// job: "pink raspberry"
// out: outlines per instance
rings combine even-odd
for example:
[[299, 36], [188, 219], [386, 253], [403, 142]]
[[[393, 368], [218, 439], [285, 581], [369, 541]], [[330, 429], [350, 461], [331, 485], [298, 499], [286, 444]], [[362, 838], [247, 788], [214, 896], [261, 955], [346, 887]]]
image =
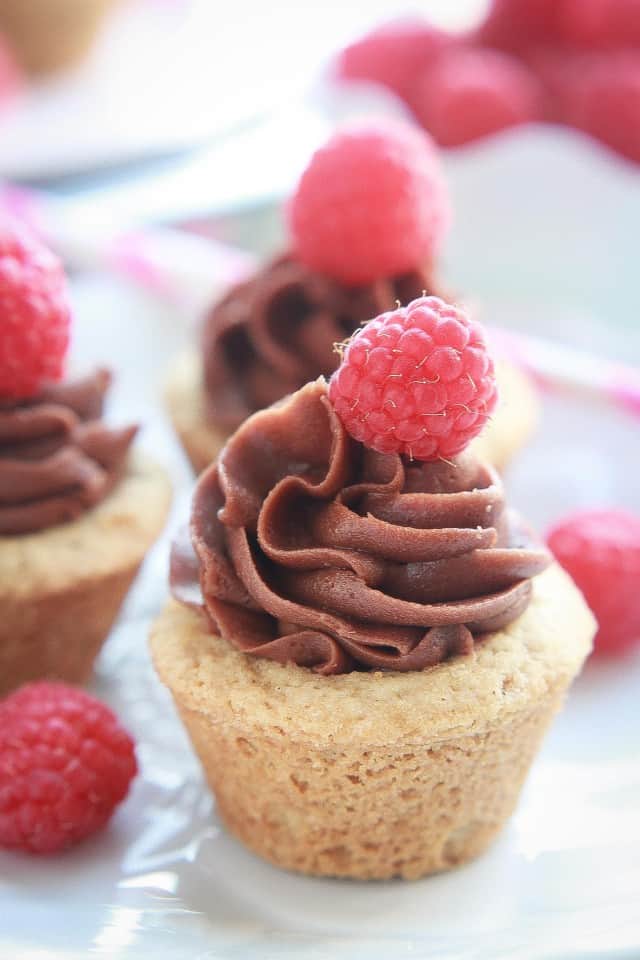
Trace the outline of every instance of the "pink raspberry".
[[477, 40], [482, 44], [499, 49], [514, 52], [522, 52], [552, 39], [555, 34], [556, 7], [559, 0], [493, 0], [487, 17], [477, 32]]
[[609, 655], [625, 653], [640, 641], [640, 517], [622, 510], [587, 510], [571, 514], [555, 525], [548, 533], [547, 542], [560, 564], [567, 570], [583, 593], [599, 624], [599, 628], [595, 641], [595, 653]]
[[314, 269], [352, 286], [410, 271], [430, 262], [441, 242], [449, 220], [449, 203], [438, 155], [430, 137], [410, 124], [388, 122], [355, 127], [337, 134], [314, 154], [299, 183], [288, 209], [291, 234], [299, 259]]
[[558, 34], [560, 39], [573, 46], [598, 49], [640, 45], [640, 0], [558, 0], [557, 7]]
[[395, 20], [380, 26], [345, 48], [340, 55], [337, 65], [337, 76], [349, 80], [362, 80], [380, 84], [390, 89], [402, 98], [407, 99], [412, 91], [416, 77], [445, 47], [454, 42], [452, 37], [420, 18], [408, 19]]
[[92, 834], [107, 823], [117, 805], [124, 799], [137, 769], [133, 741], [106, 706], [79, 689], [56, 683], [39, 682], [26, 685], [0, 703], [0, 846], [38, 853], [51, 853], [67, 848]]
[[63, 373], [65, 356], [69, 342], [70, 312], [65, 276], [61, 263], [53, 253], [13, 221], [1, 220], [0, 225], [0, 397], [19, 399], [28, 397], [36, 393], [44, 381], [59, 379]]
[[542, 115], [542, 89], [535, 75], [522, 63], [507, 54], [491, 50], [461, 48], [444, 55], [422, 77], [415, 92], [413, 106], [416, 115], [441, 146], [458, 146], [515, 125], [540, 119]]
[[357, 332], [346, 347], [340, 367], [330, 380], [329, 396], [347, 431], [357, 440], [382, 453], [400, 453], [419, 460], [447, 459], [459, 454], [483, 428], [496, 405], [497, 397], [494, 369], [481, 326], [470, 320], [462, 309], [448, 304], [436, 297], [421, 297], [407, 306], [377, 317]]
[[576, 66], [568, 75], [563, 97], [564, 117], [565, 121], [590, 134], [633, 161], [640, 163], [640, 55], [634, 51], [622, 50], [609, 53], [597, 53], [578, 56]]

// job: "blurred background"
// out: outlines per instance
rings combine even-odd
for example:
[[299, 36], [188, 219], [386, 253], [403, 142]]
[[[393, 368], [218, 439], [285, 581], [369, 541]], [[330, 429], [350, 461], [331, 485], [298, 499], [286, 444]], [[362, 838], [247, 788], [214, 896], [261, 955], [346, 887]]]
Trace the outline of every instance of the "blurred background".
[[[544, 390], [542, 428], [508, 475], [509, 495], [542, 530], [571, 508], [605, 505], [640, 511], [638, 421], [640, 413], [640, 284], [638, 278], [640, 206], [640, 0], [492, 0], [326, 0], [322, 3], [192, 0], [0, 0], [0, 207], [28, 220], [64, 258], [73, 280], [76, 360], [83, 365], [109, 363], [118, 373], [111, 410], [115, 421], [145, 423], [144, 445], [169, 464], [177, 495], [173, 522], [184, 522], [193, 479], [162, 410], [160, 396], [173, 357], [190, 339], [211, 300], [258, 257], [277, 253], [285, 242], [281, 208], [312, 152], [340, 122], [363, 115], [405, 116], [426, 127], [440, 144], [455, 213], [439, 270], [442, 283], [501, 334], [502, 346], [531, 371]], [[587, 671], [552, 736], [531, 795], [516, 824], [517, 854], [528, 866], [515, 877], [518, 860], [504, 856], [501, 887], [493, 874], [467, 897], [443, 896], [427, 922], [453, 942], [463, 932], [474, 938], [498, 923], [528, 923], [512, 942], [529, 939], [532, 931], [568, 945], [567, 957], [587, 956], [604, 943], [602, 956], [638, 957], [638, 929], [632, 901], [637, 886], [638, 698], [638, 659]], [[166, 593], [167, 535], [129, 602], [123, 623], [138, 625], [157, 610]], [[89, 906], [67, 923], [59, 901], [51, 902], [64, 932], [95, 922]], [[564, 802], [550, 834], [546, 787], [559, 783]], [[124, 631], [111, 656], [130, 656], [130, 635]], [[119, 687], [106, 672], [105, 695], [118, 704]], [[119, 851], [114, 848], [108, 881], [120, 874]], [[189, 889], [208, 889], [211, 874], [204, 873]], [[464, 906], [464, 923], [446, 905]], [[265, 898], [264, 884], [256, 888], [255, 903]], [[481, 904], [472, 923], [466, 907]]]
[[[0, 0], [0, 175], [6, 203], [38, 220], [71, 267], [93, 268], [104, 254], [107, 238], [156, 225], [183, 228], [263, 253], [275, 250], [281, 239], [280, 205], [312, 150], [338, 121], [366, 113], [405, 113], [427, 126], [443, 146], [456, 214], [442, 268], [446, 282], [497, 324], [548, 336], [623, 360], [640, 359], [640, 295], [636, 278], [637, 225], [640, 215], [640, 6], [636, 0], [514, 0], [494, 3], [488, 18], [484, 0], [372, 0], [312, 5], [238, 0], [232, 4], [185, 0]], [[189, 265], [186, 295], [193, 310], [208, 298], [208, 249], [191, 242], [183, 254], [171, 243], [168, 266]]]

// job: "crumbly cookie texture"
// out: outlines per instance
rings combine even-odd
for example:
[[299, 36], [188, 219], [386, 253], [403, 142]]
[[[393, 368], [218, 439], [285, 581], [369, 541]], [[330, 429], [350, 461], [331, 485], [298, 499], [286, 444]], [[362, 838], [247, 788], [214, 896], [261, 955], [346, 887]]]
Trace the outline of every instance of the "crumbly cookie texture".
[[127, 472], [110, 495], [102, 503], [73, 522], [31, 534], [0, 538], [0, 694], [30, 680], [47, 677], [83, 683], [90, 674], [93, 662], [115, 618], [146, 553], [164, 526], [171, 497], [170, 483], [164, 471], [154, 463], [135, 453], [130, 459]]
[[578, 590], [556, 564], [535, 580], [531, 605], [519, 620], [477, 644], [472, 656], [455, 658], [426, 671], [410, 673], [352, 673], [326, 678], [304, 669], [242, 655], [211, 633], [198, 613], [171, 601], [152, 630], [151, 644], [157, 672], [169, 687], [217, 798], [219, 812], [231, 831], [258, 854], [283, 867], [313, 874], [360, 878], [417, 877], [461, 863], [480, 853], [504, 824], [516, 804], [522, 782], [547, 727], [589, 651], [596, 625]]
[[206, 417], [202, 362], [197, 350], [184, 352], [178, 359], [168, 379], [165, 390], [166, 405], [174, 427], [186, 454], [196, 474], [201, 473], [215, 458], [226, 441], [227, 437], [225, 433], [216, 429]]
[[[539, 414], [539, 402], [533, 385], [525, 374], [506, 361], [496, 361], [496, 371], [499, 393], [498, 408], [483, 433], [473, 442], [472, 448], [480, 459], [486, 459], [502, 471], [535, 431]], [[167, 406], [175, 429], [195, 472], [199, 473], [215, 459], [226, 440], [226, 435], [214, 427], [207, 418], [205, 412], [201, 359], [195, 350], [181, 354], [169, 377], [165, 393]]]

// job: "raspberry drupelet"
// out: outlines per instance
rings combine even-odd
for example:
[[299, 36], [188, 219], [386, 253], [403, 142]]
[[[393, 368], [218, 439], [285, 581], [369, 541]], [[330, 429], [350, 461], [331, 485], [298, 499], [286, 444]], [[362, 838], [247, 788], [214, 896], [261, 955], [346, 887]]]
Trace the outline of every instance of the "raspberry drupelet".
[[421, 297], [407, 306], [382, 315], [369, 322], [347, 343], [340, 367], [330, 381], [329, 396], [347, 431], [357, 440], [381, 453], [398, 452], [419, 460], [448, 459], [460, 453], [483, 428], [498, 402], [493, 362], [481, 326], [470, 320], [463, 310], [436, 297]]

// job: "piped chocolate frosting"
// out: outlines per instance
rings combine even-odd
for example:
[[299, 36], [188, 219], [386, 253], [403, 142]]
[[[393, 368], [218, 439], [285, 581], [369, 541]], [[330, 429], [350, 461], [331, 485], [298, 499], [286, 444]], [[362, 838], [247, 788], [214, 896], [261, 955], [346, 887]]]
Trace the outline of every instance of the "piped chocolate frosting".
[[205, 322], [203, 337], [204, 372], [207, 414], [212, 423], [224, 430], [233, 431], [251, 414], [270, 405], [321, 375], [329, 376], [340, 362], [333, 345], [352, 335], [359, 325], [401, 303], [406, 303], [424, 294], [437, 293], [426, 270], [416, 270], [396, 277], [384, 278], [366, 286], [350, 287], [310, 270], [289, 254], [273, 260], [249, 279], [233, 287], [211, 310]]
[[399, 455], [375, 453], [349, 437], [328, 400], [326, 383], [321, 379], [249, 419], [230, 439], [216, 462], [200, 477], [194, 497], [190, 533], [177, 541], [172, 551], [171, 582], [176, 599], [205, 611], [212, 628], [239, 651], [308, 667], [322, 674], [338, 674], [354, 669], [421, 670], [454, 655], [471, 653], [475, 641], [511, 622], [525, 610], [531, 595], [531, 579], [548, 565], [550, 557], [513, 512], [505, 508], [503, 485], [494, 469], [465, 452], [453, 462], [412, 462]]
[[111, 429], [101, 420], [105, 395], [111, 382], [111, 374], [100, 368], [88, 377], [45, 386], [37, 396], [23, 401], [0, 400], [0, 535], [26, 534], [73, 520], [105, 498], [122, 475], [130, 445], [137, 430], [134, 425], [119, 429]]

